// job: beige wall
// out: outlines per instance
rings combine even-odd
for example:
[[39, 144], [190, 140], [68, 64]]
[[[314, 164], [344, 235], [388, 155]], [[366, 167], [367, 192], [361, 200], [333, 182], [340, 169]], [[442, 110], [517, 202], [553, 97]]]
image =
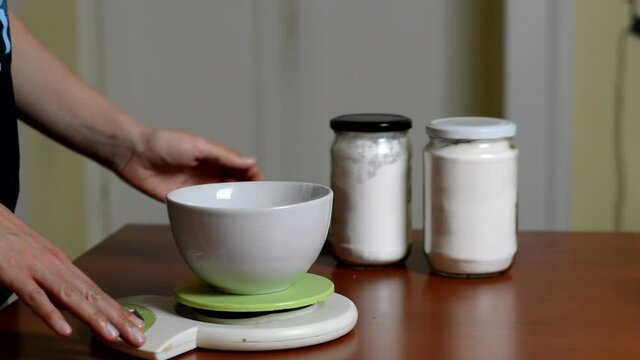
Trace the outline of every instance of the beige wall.
[[[26, 126], [21, 126], [21, 148], [23, 173], [22, 190], [26, 195], [26, 221], [35, 229], [61, 248], [72, 258], [82, 253], [87, 248], [87, 225], [85, 211], [85, 183], [82, 159], [76, 154], [57, 144]], [[76, 4], [75, 0], [37, 1], [39, 0], [22, 0], [9, 3], [11, 7], [36, 36], [72, 70], [77, 70], [77, 59]]]
[[575, 85], [573, 157], [573, 185], [572, 228], [578, 230], [614, 230], [614, 207], [617, 185], [617, 181], [614, 163], [615, 155], [614, 148], [617, 141], [622, 141], [624, 153], [624, 167], [626, 188], [624, 199], [622, 230], [640, 230], [640, 143], [637, 139], [640, 135], [640, 103], [637, 98], [640, 93], [640, 41], [627, 37], [625, 41], [627, 49], [623, 95], [622, 127], [624, 135], [619, 139], [614, 138], [614, 107], [615, 75], [618, 39], [628, 22], [628, 9], [625, 1], [577, 0], [575, 4]]

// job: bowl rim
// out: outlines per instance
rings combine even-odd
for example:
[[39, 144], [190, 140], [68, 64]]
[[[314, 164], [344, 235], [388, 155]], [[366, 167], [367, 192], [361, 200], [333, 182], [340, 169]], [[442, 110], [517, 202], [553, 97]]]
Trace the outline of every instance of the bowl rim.
[[[269, 211], [284, 209], [295, 207], [309, 206], [317, 202], [323, 201], [324, 199], [333, 195], [333, 191], [330, 187], [317, 183], [297, 181], [267, 181], [261, 180], [259, 181], [220, 182], [218, 183], [209, 183], [185, 186], [175, 189], [166, 194], [165, 199], [166, 203], [184, 207], [211, 211], [234, 212], [244, 212], [242, 213]], [[314, 199], [278, 206], [262, 207], [246, 207], [234, 208], [210, 206], [183, 202], [175, 199], [176, 192], [193, 188], [204, 187], [223, 186], [233, 184], [260, 183], [283, 184], [311, 185], [312, 186], [318, 187], [326, 191], [326, 193], [319, 197]]]

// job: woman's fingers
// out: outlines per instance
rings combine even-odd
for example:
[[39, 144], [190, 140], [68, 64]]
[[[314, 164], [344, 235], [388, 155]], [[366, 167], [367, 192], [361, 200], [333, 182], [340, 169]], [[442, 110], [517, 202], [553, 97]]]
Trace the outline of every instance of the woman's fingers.
[[53, 331], [62, 336], [67, 336], [71, 334], [72, 330], [70, 326], [59, 310], [52, 304], [45, 292], [38, 284], [28, 277], [24, 277], [16, 280], [14, 290], [20, 299], [26, 303]]
[[144, 344], [145, 338], [140, 328], [140, 323], [133, 319], [133, 315], [105, 293], [85, 275], [81, 276], [72, 268], [76, 267], [71, 264], [71, 267], [55, 273], [49, 272], [40, 274], [39, 278], [44, 288], [51, 294], [55, 294], [56, 301], [79, 319], [84, 322], [98, 335], [106, 341], [115, 341], [120, 337], [130, 344], [137, 347]]
[[[144, 328], [144, 321], [139, 318], [129, 311], [125, 309], [118, 305], [124, 312], [133, 323], [140, 329]], [[70, 269], [72, 271], [86, 282], [92, 284], [97, 287], [89, 277], [79, 269], [75, 266], [71, 266]], [[113, 299], [107, 296], [107, 299], [117, 304]]]

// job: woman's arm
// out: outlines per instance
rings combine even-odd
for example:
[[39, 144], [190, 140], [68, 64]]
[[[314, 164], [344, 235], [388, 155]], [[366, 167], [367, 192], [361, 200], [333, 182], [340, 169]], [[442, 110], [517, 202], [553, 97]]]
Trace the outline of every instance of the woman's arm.
[[[130, 152], [131, 139], [147, 130], [131, 119], [104, 98], [78, 80], [34, 38], [17, 18], [10, 13], [12, 44], [12, 73], [17, 107], [21, 117], [31, 125], [71, 148], [93, 157], [107, 166], [113, 167], [118, 162], [122, 162]], [[4, 206], [0, 206], [0, 285], [11, 289], [59, 335], [69, 335], [72, 330], [59, 309], [65, 309], [89, 325], [96, 334], [108, 341], [114, 341], [120, 337], [136, 347], [144, 344], [144, 336], [140, 330], [140, 322], [100, 289], [68, 259], [64, 253], [20, 220]], [[125, 127], [131, 131], [128, 137], [123, 134]]]
[[152, 131], [136, 121], [101, 94], [90, 87], [73, 74], [38, 41], [18, 18], [10, 13], [11, 33], [13, 45], [13, 55], [12, 68], [16, 104], [21, 120], [57, 141], [78, 152], [87, 156], [112, 169], [122, 165], [129, 157], [136, 140], [142, 133]]
[[[207, 182], [249, 180], [259, 180], [261, 176], [254, 159], [241, 156], [226, 147], [195, 135], [177, 131], [155, 129], [139, 123], [99, 93], [84, 83], [67, 69], [35, 39], [17, 17], [10, 14], [13, 51], [12, 70], [16, 103], [21, 119], [33, 127], [68, 147], [97, 161], [113, 171], [130, 184], [146, 194], [162, 201], [167, 192], [178, 187]], [[86, 323], [103, 339], [112, 341], [120, 337], [135, 346], [140, 346], [144, 340], [139, 321], [98, 288], [90, 279], [73, 265], [62, 252], [18, 219], [7, 209], [0, 205], [0, 285], [13, 289], [57, 334], [68, 335], [71, 330], [58, 308], [64, 308]]]
[[148, 195], [162, 201], [169, 191], [179, 187], [202, 183], [228, 181], [258, 180], [262, 178], [254, 158], [242, 156], [222, 145], [192, 134], [176, 131], [152, 128], [139, 123], [112, 102], [77, 78], [36, 39], [15, 16], [11, 15], [12, 36], [14, 45], [13, 74], [17, 108], [23, 121], [68, 147], [97, 161], [112, 170], [128, 183]]

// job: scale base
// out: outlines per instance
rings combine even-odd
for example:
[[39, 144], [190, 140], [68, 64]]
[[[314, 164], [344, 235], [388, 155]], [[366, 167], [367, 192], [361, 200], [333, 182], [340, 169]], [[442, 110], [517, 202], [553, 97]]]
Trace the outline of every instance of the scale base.
[[330, 341], [345, 335], [354, 328], [358, 315], [355, 305], [348, 298], [335, 293], [326, 300], [303, 308], [253, 317], [230, 319], [222, 319], [217, 323], [205, 322], [191, 319], [178, 315], [175, 310], [175, 298], [167, 296], [136, 296], [120, 299], [119, 302], [142, 313], [145, 323], [147, 341], [141, 348], [135, 348], [120, 340], [107, 344], [117, 350], [139, 357], [150, 359], [168, 359], [196, 348], [235, 351], [258, 351], [287, 349], [308, 346]]

